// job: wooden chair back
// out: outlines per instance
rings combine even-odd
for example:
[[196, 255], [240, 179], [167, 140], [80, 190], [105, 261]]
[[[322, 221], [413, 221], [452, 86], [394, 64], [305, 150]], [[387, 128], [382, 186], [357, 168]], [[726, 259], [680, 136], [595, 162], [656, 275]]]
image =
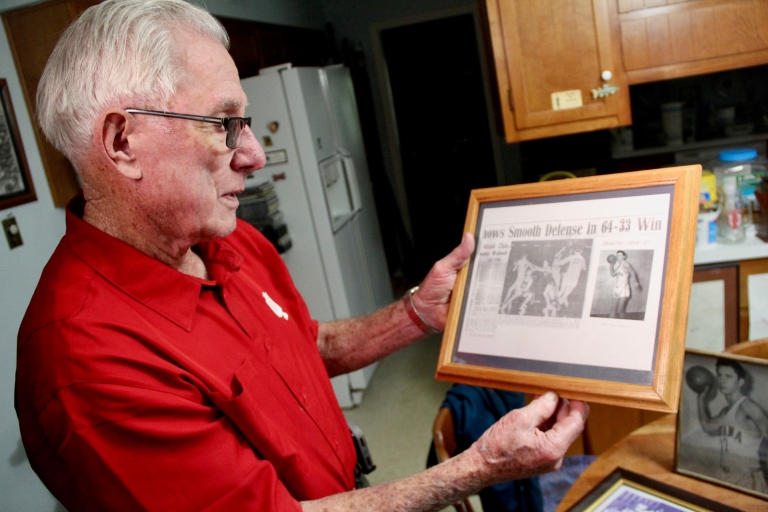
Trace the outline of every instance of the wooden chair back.
[[[455, 455], [457, 449], [453, 419], [450, 409], [443, 407], [439, 411], [434, 423], [432, 431], [435, 450], [438, 462], [443, 462]], [[457, 512], [475, 512], [468, 499], [465, 499], [453, 505]]]

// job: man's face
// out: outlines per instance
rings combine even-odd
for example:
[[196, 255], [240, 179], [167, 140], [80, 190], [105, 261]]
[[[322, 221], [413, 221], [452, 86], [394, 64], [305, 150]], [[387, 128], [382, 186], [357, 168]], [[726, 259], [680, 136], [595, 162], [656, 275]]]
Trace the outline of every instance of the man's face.
[[619, 262], [622, 262], [626, 260], [626, 255], [622, 252], [618, 252], [617, 255]]
[[739, 378], [735, 370], [729, 366], [721, 366], [717, 368], [717, 376], [718, 386], [721, 392], [725, 394], [731, 394], [735, 392], [740, 391], [744, 381]]
[[[245, 175], [265, 165], [265, 153], [248, 127], [243, 130], [237, 150], [228, 149], [225, 142], [226, 132], [220, 125], [180, 119], [135, 115], [137, 128], [134, 148], [141, 166], [142, 176], [137, 189], [140, 196], [140, 205], [159, 233], [166, 241], [183, 247], [230, 234], [236, 228], [237, 194], [243, 191]], [[176, 31], [178, 46], [184, 54], [187, 75], [168, 104], [167, 109], [172, 112], [218, 117], [244, 116], [247, 99], [241, 87], [237, 69], [225, 48], [215, 41], [183, 31]]]

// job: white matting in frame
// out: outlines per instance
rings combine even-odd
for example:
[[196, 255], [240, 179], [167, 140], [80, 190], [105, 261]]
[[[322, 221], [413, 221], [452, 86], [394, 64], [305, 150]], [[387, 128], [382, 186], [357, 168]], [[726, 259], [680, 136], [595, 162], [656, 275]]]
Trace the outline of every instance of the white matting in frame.
[[[652, 382], [661, 291], [663, 284], [673, 192], [672, 186], [503, 202], [481, 205], [476, 237], [478, 249], [470, 268], [470, 285], [465, 291], [465, 301], [470, 311], [463, 311], [454, 359], [473, 364], [541, 372], [572, 377], [586, 377], [646, 385]], [[616, 311], [619, 298], [626, 298], [626, 311]]]

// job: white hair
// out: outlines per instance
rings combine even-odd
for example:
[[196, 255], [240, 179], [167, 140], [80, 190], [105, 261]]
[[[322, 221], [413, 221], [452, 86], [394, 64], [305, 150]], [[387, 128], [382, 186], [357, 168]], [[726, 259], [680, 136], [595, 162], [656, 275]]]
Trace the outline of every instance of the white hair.
[[88, 146], [96, 120], [105, 109], [130, 107], [163, 109], [186, 74], [174, 36], [174, 30], [186, 29], [219, 42], [228, 49], [229, 39], [222, 25], [205, 10], [181, 0], [107, 0], [86, 10], [62, 35], [49, 59], [39, 84], [37, 95], [37, 115], [41, 128], [51, 143], [75, 164]]

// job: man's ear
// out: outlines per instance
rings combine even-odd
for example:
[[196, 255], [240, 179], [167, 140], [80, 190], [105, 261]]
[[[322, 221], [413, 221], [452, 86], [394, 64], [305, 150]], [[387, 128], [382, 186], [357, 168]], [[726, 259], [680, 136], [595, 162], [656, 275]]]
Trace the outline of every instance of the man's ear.
[[115, 169], [127, 178], [136, 180], [141, 179], [142, 173], [135, 154], [130, 143], [130, 139], [135, 126], [132, 117], [123, 111], [115, 109], [108, 111], [104, 114], [101, 133], [101, 140], [104, 151], [104, 156], [111, 161]]

